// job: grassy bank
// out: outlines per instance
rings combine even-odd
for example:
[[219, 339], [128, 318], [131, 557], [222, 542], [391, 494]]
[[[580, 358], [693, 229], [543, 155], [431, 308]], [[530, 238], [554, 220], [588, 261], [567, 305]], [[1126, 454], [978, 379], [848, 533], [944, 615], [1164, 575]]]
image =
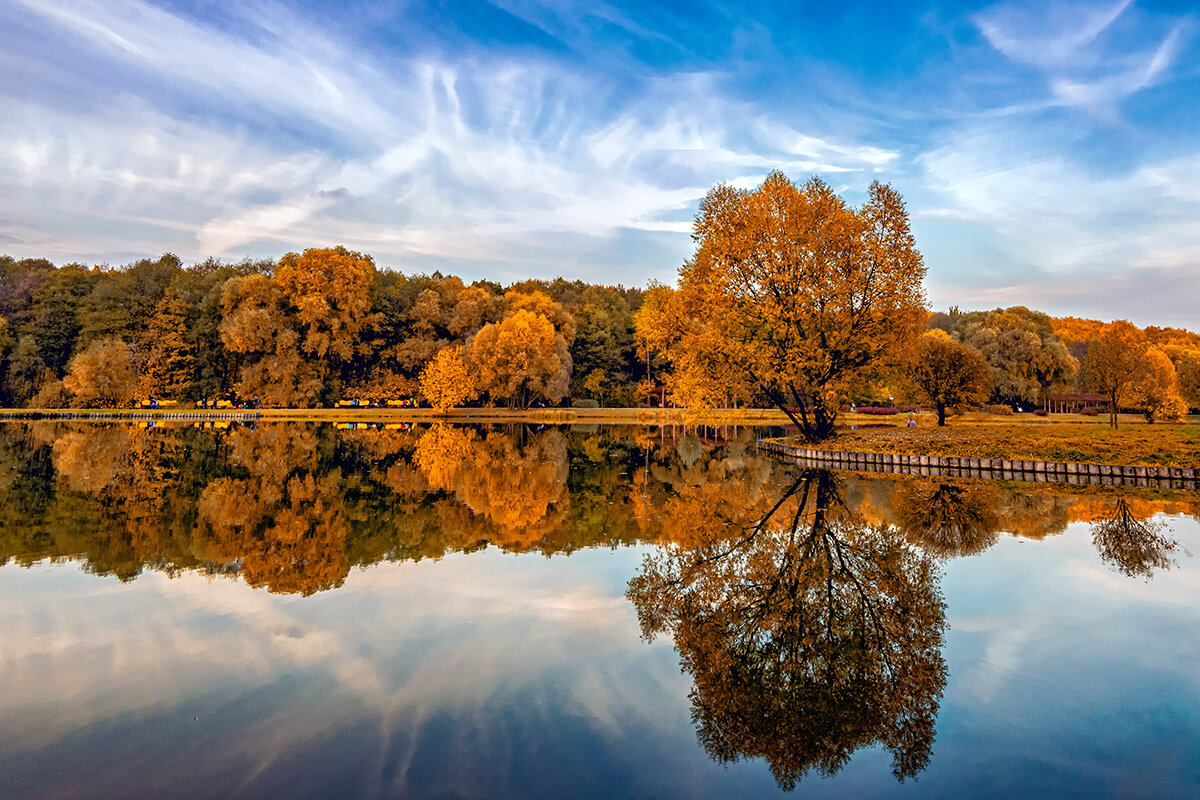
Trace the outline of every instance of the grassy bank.
[[933, 421], [922, 418], [920, 427], [849, 428], [856, 420], [847, 420], [848, 424], [828, 446], [836, 449], [858, 452], [884, 452], [904, 454], [1140, 465], [1200, 466], [1200, 425], [1194, 421], [1182, 424], [1148, 424], [1139, 417], [1122, 416], [1119, 430], [1112, 431], [1105, 420], [1085, 420], [1069, 415], [1048, 418], [1020, 415], [998, 421], [994, 418], [956, 418], [946, 427], [936, 427]]

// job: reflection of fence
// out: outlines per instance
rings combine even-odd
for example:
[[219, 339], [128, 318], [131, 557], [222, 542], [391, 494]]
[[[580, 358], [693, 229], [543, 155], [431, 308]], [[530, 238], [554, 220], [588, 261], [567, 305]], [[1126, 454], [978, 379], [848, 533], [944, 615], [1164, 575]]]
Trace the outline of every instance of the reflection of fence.
[[977, 478], [1000, 480], [1088, 485], [1140, 486], [1196, 490], [1200, 469], [1181, 467], [1116, 465], [1072, 462], [1055, 462], [878, 453], [863, 453], [801, 448], [770, 440], [758, 440], [759, 451], [800, 465], [833, 469], [930, 476]]

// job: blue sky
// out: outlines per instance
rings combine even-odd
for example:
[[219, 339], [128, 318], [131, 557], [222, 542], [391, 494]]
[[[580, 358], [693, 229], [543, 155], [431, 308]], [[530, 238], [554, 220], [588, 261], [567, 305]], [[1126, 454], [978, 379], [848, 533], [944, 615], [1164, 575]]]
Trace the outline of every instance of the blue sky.
[[10, 0], [0, 13], [0, 253], [115, 264], [171, 250], [184, 258], [266, 256], [338, 242], [374, 255], [379, 266], [498, 280], [561, 276], [605, 283], [671, 282], [692, 249], [690, 222], [699, 198], [720, 180], [751, 187], [775, 167], [799, 181], [818, 173], [857, 204], [874, 178], [892, 183], [908, 201], [933, 307], [983, 308], [1023, 304], [1053, 313], [1200, 328], [1200, 16], [1194, 3], [749, 3], [537, 2], [533, 0], [317, 3]]

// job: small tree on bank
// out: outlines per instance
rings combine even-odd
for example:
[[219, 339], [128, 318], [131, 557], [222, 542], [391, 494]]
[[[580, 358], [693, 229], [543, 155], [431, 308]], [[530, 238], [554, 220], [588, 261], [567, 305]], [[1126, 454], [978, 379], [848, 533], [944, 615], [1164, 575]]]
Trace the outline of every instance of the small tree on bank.
[[1090, 344], [1084, 360], [1083, 371], [1090, 385], [1108, 397], [1110, 426], [1114, 429], [1119, 428], [1117, 416], [1120, 403], [1128, 398], [1134, 387], [1144, 379], [1146, 341], [1144, 333], [1127, 321], [1119, 320], [1103, 327], [1098, 338]]
[[946, 410], [987, 401], [992, 389], [991, 368], [983, 355], [973, 348], [955, 340], [942, 330], [931, 330], [921, 337], [913, 370], [913, 377], [917, 386], [937, 411], [939, 427], [946, 425]]
[[117, 407], [128, 405], [134, 397], [136, 377], [132, 364], [128, 346], [120, 339], [110, 337], [96, 341], [70, 360], [67, 376], [63, 380], [63, 387], [74, 396], [76, 405], [82, 406]]
[[421, 392], [436, 410], [443, 413], [450, 408], [458, 406], [475, 396], [475, 383], [463, 358], [461, 346], [445, 347], [427, 364], [420, 376]]

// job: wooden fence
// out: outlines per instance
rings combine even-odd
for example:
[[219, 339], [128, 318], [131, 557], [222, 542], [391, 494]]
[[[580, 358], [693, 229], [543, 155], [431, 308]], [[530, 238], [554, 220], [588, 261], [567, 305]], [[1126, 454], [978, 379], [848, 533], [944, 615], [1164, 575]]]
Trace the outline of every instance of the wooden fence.
[[837, 451], [797, 447], [772, 440], [758, 440], [759, 451], [801, 466], [882, 473], [1084, 485], [1136, 486], [1196, 490], [1200, 470], [1188, 467], [1114, 465], [1107, 464], [970, 458], [961, 457]]

